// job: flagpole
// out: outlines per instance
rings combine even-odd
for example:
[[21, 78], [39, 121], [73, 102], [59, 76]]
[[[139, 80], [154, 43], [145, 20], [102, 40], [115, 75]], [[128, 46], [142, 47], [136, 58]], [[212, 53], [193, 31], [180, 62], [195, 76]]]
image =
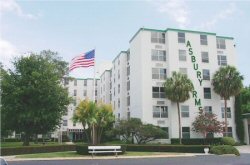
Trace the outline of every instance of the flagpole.
[[[95, 61], [96, 63], [95, 58], [97, 57], [94, 57], [94, 71], [93, 84], [93, 100], [95, 103], [95, 75], [96, 73], [95, 72], [95, 68], [96, 64]], [[95, 47], [94, 50], [95, 52]], [[94, 53], [96, 54], [96, 52]], [[95, 56], [96, 56], [97, 55], [95, 55]]]

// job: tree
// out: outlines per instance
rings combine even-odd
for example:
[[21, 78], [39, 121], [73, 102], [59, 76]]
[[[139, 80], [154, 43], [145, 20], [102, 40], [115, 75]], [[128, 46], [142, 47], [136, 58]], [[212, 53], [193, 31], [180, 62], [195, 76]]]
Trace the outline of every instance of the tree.
[[241, 96], [242, 103], [241, 104], [242, 113], [250, 113], [250, 86], [243, 88], [240, 94]]
[[204, 139], [207, 138], [207, 134], [210, 133], [220, 133], [224, 130], [223, 129], [224, 122], [222, 122], [218, 121], [216, 115], [212, 113], [206, 113], [201, 109], [199, 112], [198, 116], [197, 116], [192, 124], [193, 128], [192, 130], [196, 132], [201, 133], [203, 135]]
[[91, 136], [92, 144], [95, 145], [101, 142], [101, 138], [103, 130], [108, 124], [113, 122], [114, 121], [114, 117], [111, 105], [100, 103], [96, 103], [92, 101], [86, 99], [82, 101], [81, 101], [77, 107], [75, 112], [73, 116], [73, 121], [82, 123], [84, 131], [87, 137], [88, 142], [90, 142], [90, 139], [86, 129], [87, 127], [91, 129]]
[[24, 57], [16, 58], [13, 63], [13, 70], [9, 69], [7, 73], [3, 75], [1, 88], [2, 94], [2, 108], [1, 112], [5, 119], [3, 122], [7, 129], [13, 130], [17, 132], [23, 132], [25, 137], [23, 145], [29, 145], [30, 137], [35, 134], [44, 134], [54, 130], [61, 124], [61, 118], [66, 112], [70, 99], [69, 99], [67, 90], [62, 87], [61, 82], [62, 78], [66, 72], [67, 68], [67, 63], [61, 60], [56, 53], [49, 51], [43, 51], [38, 54], [31, 53], [29, 57]]
[[168, 99], [172, 101], [177, 103], [178, 116], [179, 130], [179, 140], [180, 144], [182, 143], [181, 140], [181, 123], [180, 110], [179, 103], [184, 102], [190, 98], [190, 97], [189, 93], [194, 89], [193, 85], [190, 79], [185, 75], [174, 71], [172, 74], [172, 77], [168, 78], [164, 84], [166, 96], [167, 98]]
[[240, 74], [235, 67], [231, 66], [227, 66], [225, 67], [220, 67], [220, 69], [213, 75], [212, 84], [214, 88], [215, 93], [219, 94], [222, 99], [223, 97], [224, 101], [224, 108], [225, 126], [225, 130], [226, 136], [228, 136], [227, 115], [227, 100], [230, 99], [231, 96], [235, 96], [240, 93], [241, 90], [243, 86], [242, 82], [243, 78], [242, 74], [241, 76]]

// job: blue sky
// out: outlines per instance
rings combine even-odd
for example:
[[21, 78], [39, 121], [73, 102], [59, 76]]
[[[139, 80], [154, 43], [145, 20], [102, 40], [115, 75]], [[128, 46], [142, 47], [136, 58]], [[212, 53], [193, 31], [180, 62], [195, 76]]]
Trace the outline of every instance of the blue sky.
[[[237, 64], [238, 68], [245, 78], [244, 82], [245, 86], [250, 84], [250, 69], [248, 60], [250, 56], [249, 45], [250, 31], [250, 1], [183, 1], [179, 0], [159, 1], [65, 1], [25, 1], [1, 0], [0, 7], [1, 28], [0, 45], [1, 60], [7, 67], [11, 65], [7, 62], [15, 56], [31, 51], [36, 52], [46, 49], [50, 49], [57, 52], [68, 62], [76, 55], [80, 53], [91, 49], [96, 48], [96, 61], [98, 65], [97, 71], [102, 66], [107, 66], [109, 60], [111, 62], [120, 51], [129, 49], [129, 41], [140, 27], [144, 27], [158, 29], [177, 28], [213, 32], [223, 36], [230, 36], [235, 38], [236, 48], [238, 59]], [[73, 72], [71, 76], [84, 77], [89, 77], [93, 75], [91, 69], [80, 69]]]

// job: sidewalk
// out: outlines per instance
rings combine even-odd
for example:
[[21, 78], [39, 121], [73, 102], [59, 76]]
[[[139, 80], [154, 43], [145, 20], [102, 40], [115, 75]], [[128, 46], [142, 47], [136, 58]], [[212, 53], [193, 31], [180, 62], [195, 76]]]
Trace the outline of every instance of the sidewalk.
[[21, 161], [38, 160], [77, 160], [100, 159], [130, 159], [147, 158], [156, 158], [177, 157], [191, 157], [199, 155], [206, 155], [204, 154], [200, 154], [186, 153], [182, 153], [170, 154], [166, 153], [166, 154], [153, 155], [141, 156], [126, 156], [120, 155], [117, 157], [113, 156], [95, 156], [92, 158], [91, 156], [67, 157], [63, 157], [45, 158], [16, 158], [16, 156], [4, 156], [3, 158], [7, 161], [9, 162], [14, 161]]
[[250, 145], [246, 145], [242, 146], [235, 146], [239, 151], [241, 153], [250, 153]]

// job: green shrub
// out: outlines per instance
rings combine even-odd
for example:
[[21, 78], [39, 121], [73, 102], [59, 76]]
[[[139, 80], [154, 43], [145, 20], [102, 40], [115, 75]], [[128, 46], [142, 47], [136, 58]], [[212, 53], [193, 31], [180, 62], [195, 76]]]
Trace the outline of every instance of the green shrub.
[[234, 147], [230, 145], [218, 145], [220, 146], [215, 146], [211, 147], [211, 148], [210, 152], [214, 154], [220, 155], [225, 154], [234, 154], [238, 156], [240, 155], [239, 151]]
[[236, 144], [236, 141], [231, 137], [223, 137], [222, 140], [222, 144], [227, 145], [231, 145], [232, 146]]
[[[89, 154], [88, 151], [88, 145], [76, 145], [76, 152], [81, 155], [88, 155]], [[121, 150], [122, 152], [118, 154], [124, 154], [126, 151], [127, 146], [125, 145], [120, 145], [121, 146]], [[109, 146], [111, 145], [106, 145]]]
[[206, 147], [210, 147], [207, 145], [127, 145], [127, 151], [151, 152], [175, 152], [192, 153], [204, 153], [204, 148]]
[[21, 139], [15, 138], [5, 138], [1, 139], [1, 142], [21, 142]]
[[[217, 145], [223, 143], [221, 142], [222, 138], [205, 138], [207, 139], [199, 138], [194, 138], [190, 139], [182, 139], [182, 144], [189, 145]], [[177, 138], [172, 138], [171, 140], [171, 144], [179, 144], [179, 139]]]
[[1, 154], [2, 156], [9, 155], [18, 155], [25, 154], [42, 153], [56, 152], [71, 151], [75, 151], [75, 145], [57, 145], [53, 146], [28, 146], [5, 148], [1, 148]]

